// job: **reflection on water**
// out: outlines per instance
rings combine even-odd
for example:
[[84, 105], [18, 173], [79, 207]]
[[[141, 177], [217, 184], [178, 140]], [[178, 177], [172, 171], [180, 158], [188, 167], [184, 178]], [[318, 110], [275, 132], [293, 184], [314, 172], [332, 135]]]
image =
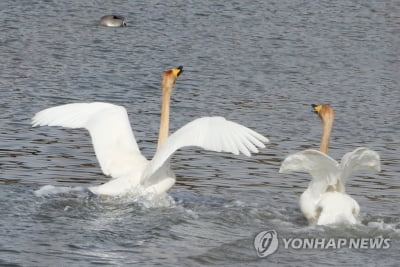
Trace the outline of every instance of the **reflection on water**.
[[[400, 124], [398, 113], [400, 102], [399, 88], [400, 50], [399, 18], [400, 8], [398, 2], [322, 1], [305, 3], [289, 1], [255, 1], [244, 3], [236, 1], [133, 2], [53, 1], [0, 1], [0, 13], [4, 19], [0, 39], [0, 109], [0, 210], [2, 229], [0, 246], [1, 264], [53, 265], [56, 261], [69, 266], [95, 264], [121, 265], [144, 264], [190, 265], [211, 264], [264, 265], [272, 262], [289, 264], [305, 261], [319, 265], [340, 263], [330, 251], [281, 250], [266, 259], [258, 259], [253, 248], [253, 238], [260, 231], [274, 229], [283, 237], [292, 235], [321, 237], [342, 236], [376, 237], [380, 235], [393, 239], [389, 250], [359, 251], [341, 250], [341, 262], [369, 262], [381, 265], [393, 265], [399, 251], [399, 182], [397, 178], [400, 168], [399, 138]], [[151, 158], [156, 148], [160, 106], [160, 79], [162, 71], [182, 64], [186, 70], [177, 83], [172, 97], [171, 124], [172, 131], [199, 116], [222, 116], [245, 125], [268, 137], [272, 143], [251, 158], [186, 149], [178, 152], [172, 163], [178, 179], [165, 205], [129, 200], [107, 200], [90, 197], [86, 191], [68, 191], [48, 196], [35, 196], [34, 192], [47, 185], [63, 188], [82, 188], [107, 181], [97, 163], [88, 133], [84, 131], [46, 127], [31, 128], [30, 119], [37, 111], [51, 106], [73, 102], [106, 101], [126, 107], [139, 145], [146, 157]], [[318, 146], [321, 132], [319, 119], [309, 111], [311, 103], [330, 103], [336, 110], [329, 154], [338, 161], [343, 154], [365, 145], [381, 154], [381, 173], [357, 172], [348, 181], [347, 190], [361, 205], [362, 225], [342, 228], [308, 227], [298, 207], [298, 199], [310, 180], [308, 174], [284, 175], [278, 173], [281, 161], [290, 153]], [[121, 14], [127, 18], [128, 27], [112, 29], [98, 26], [98, 18], [109, 13]]]

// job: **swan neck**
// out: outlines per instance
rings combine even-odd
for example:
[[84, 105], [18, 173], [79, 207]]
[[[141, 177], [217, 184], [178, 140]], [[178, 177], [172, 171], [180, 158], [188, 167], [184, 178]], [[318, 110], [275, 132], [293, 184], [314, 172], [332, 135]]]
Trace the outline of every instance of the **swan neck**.
[[326, 154], [328, 153], [328, 149], [330, 137], [332, 129], [333, 123], [333, 118], [331, 118], [323, 120], [323, 128], [321, 141], [320, 146], [320, 151]]
[[159, 149], [164, 141], [168, 138], [169, 134], [169, 125], [170, 107], [170, 103], [171, 91], [169, 90], [163, 90], [162, 101], [161, 113], [160, 124], [159, 135], [157, 149]]

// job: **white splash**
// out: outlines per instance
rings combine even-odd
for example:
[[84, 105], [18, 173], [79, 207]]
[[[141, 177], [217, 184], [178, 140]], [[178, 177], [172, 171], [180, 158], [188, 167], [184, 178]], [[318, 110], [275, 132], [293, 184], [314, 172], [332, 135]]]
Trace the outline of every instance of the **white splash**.
[[83, 187], [58, 187], [51, 185], [47, 185], [43, 186], [39, 189], [33, 192], [36, 197], [45, 197], [58, 194], [64, 194], [74, 192], [84, 192], [86, 189]]

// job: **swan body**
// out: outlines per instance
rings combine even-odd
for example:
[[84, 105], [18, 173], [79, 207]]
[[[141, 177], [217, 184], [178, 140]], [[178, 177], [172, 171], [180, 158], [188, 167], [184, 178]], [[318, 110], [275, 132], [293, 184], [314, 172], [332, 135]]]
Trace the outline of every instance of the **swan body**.
[[116, 15], [105, 15], [107, 16], [103, 16], [100, 20], [100, 25], [108, 27], [122, 27], [126, 26], [125, 19], [124, 17]]
[[360, 170], [365, 170], [380, 171], [380, 158], [378, 153], [367, 148], [361, 147], [344, 155], [340, 163], [320, 151], [310, 149], [295, 153], [285, 158], [281, 165], [279, 172], [284, 173], [295, 171], [306, 172], [311, 174], [312, 180], [306, 190], [302, 194], [299, 201], [301, 210], [310, 223], [314, 223], [321, 225], [340, 223], [348, 223], [353, 224], [357, 222], [357, 218], [360, 210], [358, 203], [345, 192], [345, 181], [353, 171]]
[[163, 78], [163, 99], [159, 141], [157, 151], [152, 160], [147, 160], [140, 151], [131, 128], [127, 112], [124, 107], [108, 103], [97, 102], [91, 103], [77, 103], [67, 104], [46, 109], [37, 113], [32, 120], [33, 126], [60, 126], [70, 128], [84, 128], [89, 131], [97, 159], [104, 174], [113, 177], [108, 183], [88, 188], [94, 193], [100, 195], [117, 196], [126, 194], [134, 189], [138, 189], [157, 195], [165, 192], [175, 184], [175, 176], [170, 166], [170, 158], [178, 149], [189, 146], [193, 146], [212, 151], [221, 152], [229, 152], [237, 155], [241, 153], [247, 156], [258, 152], [258, 148], [265, 148], [264, 143], [269, 142], [267, 138], [244, 126], [220, 117], [204, 117], [191, 121], [168, 137], [169, 94], [182, 67], [165, 72]]
[[170, 167], [169, 160], [175, 151], [185, 146], [194, 146], [213, 151], [237, 154], [241, 153], [247, 156], [252, 152], [257, 153], [259, 148], [265, 147], [263, 142], [268, 142], [267, 138], [239, 124], [227, 120], [221, 117], [205, 117], [194, 120], [178, 130], [163, 143], [150, 162], [141, 154], [130, 126], [127, 113], [124, 107], [106, 103], [95, 102], [93, 103], [75, 103], [63, 105], [46, 109], [36, 114], [33, 119], [33, 126], [61, 126], [71, 128], [84, 128], [89, 131], [97, 158], [100, 164], [103, 173], [112, 177], [112, 180], [102, 185], [88, 188], [95, 194], [113, 196], [126, 194], [134, 188], [139, 186], [147, 192], [160, 194], [171, 188], [175, 182], [175, 176]]
[[345, 181], [353, 171], [360, 170], [365, 170], [380, 171], [380, 158], [378, 153], [367, 148], [362, 147], [355, 150], [344, 155], [340, 163], [327, 155], [329, 140], [332, 128], [334, 116], [333, 109], [328, 105], [312, 105], [314, 111], [320, 116], [323, 126], [323, 130], [320, 147], [320, 151], [310, 149], [295, 153], [285, 158], [281, 165], [279, 172], [284, 173], [294, 171], [307, 172], [311, 174], [312, 179], [308, 187], [302, 194], [299, 201], [301, 211], [310, 223], [314, 223], [321, 225], [344, 223], [353, 224], [357, 223], [360, 208], [357, 202], [349, 195], [345, 191]]

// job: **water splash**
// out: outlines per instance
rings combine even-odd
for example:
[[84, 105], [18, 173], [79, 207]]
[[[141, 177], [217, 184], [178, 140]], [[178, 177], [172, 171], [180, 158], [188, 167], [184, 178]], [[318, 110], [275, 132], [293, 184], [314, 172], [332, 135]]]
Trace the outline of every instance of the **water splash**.
[[155, 208], [175, 207], [176, 203], [172, 197], [166, 193], [158, 195], [151, 193], [145, 191], [140, 188], [133, 189], [126, 194], [122, 196], [114, 197], [98, 196], [93, 194], [89, 189], [80, 186], [74, 187], [55, 186], [51, 185], [46, 185], [35, 191], [34, 190], [34, 195], [37, 197], [45, 198], [53, 196], [66, 195], [76, 195], [76, 197], [81, 197], [83, 192], [88, 200], [92, 200], [98, 203], [112, 203], [127, 204], [136, 203], [141, 207], [146, 209]]
[[47, 185], [43, 186], [39, 189], [33, 192], [36, 197], [48, 197], [52, 195], [63, 194], [78, 192], [84, 192], [88, 190], [83, 187], [58, 187], [51, 185]]

